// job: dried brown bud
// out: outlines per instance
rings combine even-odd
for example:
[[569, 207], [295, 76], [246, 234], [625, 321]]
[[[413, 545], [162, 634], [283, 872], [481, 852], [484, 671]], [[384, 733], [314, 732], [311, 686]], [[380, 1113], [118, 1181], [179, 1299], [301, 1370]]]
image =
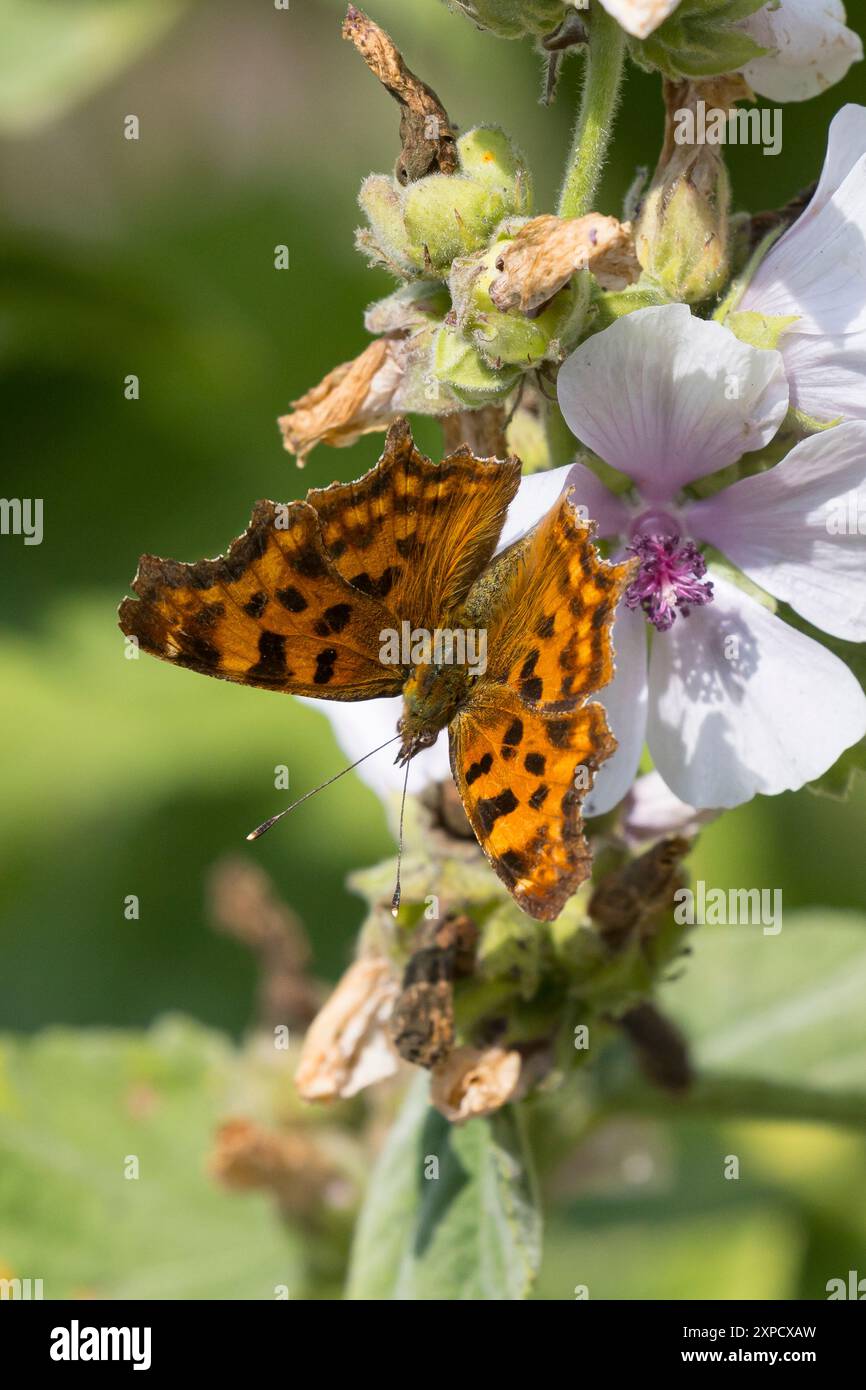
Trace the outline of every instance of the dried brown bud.
[[258, 1022], [267, 1029], [282, 1024], [304, 1029], [318, 1012], [322, 997], [321, 987], [307, 973], [311, 949], [300, 920], [277, 895], [267, 875], [254, 862], [234, 857], [219, 861], [210, 872], [208, 880], [209, 909], [215, 928], [234, 937], [257, 955], [260, 969]]
[[454, 135], [446, 112], [434, 91], [409, 70], [396, 46], [388, 35], [365, 14], [350, 3], [342, 30], [343, 37], [353, 43], [373, 73], [401, 107], [400, 131], [402, 150], [396, 166], [396, 176], [402, 185], [415, 181], [434, 171], [452, 175], [458, 168], [458, 157]]
[[404, 972], [401, 992], [389, 1023], [389, 1031], [401, 1056], [413, 1064], [431, 1068], [441, 1061], [454, 1046], [453, 979], [471, 974], [474, 966], [479, 929], [468, 915], [448, 916], [443, 922], [423, 923], [416, 931], [413, 941], [413, 950]]
[[631, 1042], [643, 1074], [653, 1084], [674, 1094], [682, 1093], [689, 1089], [693, 1079], [687, 1044], [679, 1029], [650, 1002], [643, 1002], [633, 1007], [620, 1017], [619, 1022]]
[[676, 835], [660, 841], [638, 858], [631, 860], [621, 869], [604, 877], [595, 888], [588, 906], [588, 913], [605, 941], [614, 950], [622, 949], [637, 928], [643, 933], [651, 931], [656, 918], [673, 906], [674, 892], [683, 884], [679, 865], [692, 847], [691, 841]]
[[431, 1102], [450, 1122], [459, 1123], [476, 1116], [493, 1113], [514, 1097], [520, 1079], [521, 1059], [518, 1052], [493, 1046], [482, 1050], [463, 1045], [432, 1069]]
[[284, 1212], [307, 1216], [341, 1181], [341, 1176], [314, 1137], [302, 1133], [271, 1130], [246, 1119], [238, 1118], [226, 1122], [218, 1129], [208, 1166], [214, 1179], [229, 1189], [238, 1190], [265, 1189], [273, 1195]]
[[640, 269], [635, 256], [631, 225], [595, 212], [580, 218], [564, 219], [551, 215], [542, 215], [527, 222], [504, 248], [496, 267], [502, 272], [489, 286], [489, 297], [501, 312], [514, 309], [528, 315], [545, 304], [580, 270], [589, 269], [606, 290], [623, 288], [638, 278]]
[[298, 1090], [303, 1099], [323, 1101], [351, 1097], [366, 1087], [395, 1074], [400, 1062], [385, 1028], [400, 989], [387, 962], [379, 957], [365, 957], [355, 962], [342, 977], [335, 990], [312, 1024], [305, 1038], [295, 1079]]

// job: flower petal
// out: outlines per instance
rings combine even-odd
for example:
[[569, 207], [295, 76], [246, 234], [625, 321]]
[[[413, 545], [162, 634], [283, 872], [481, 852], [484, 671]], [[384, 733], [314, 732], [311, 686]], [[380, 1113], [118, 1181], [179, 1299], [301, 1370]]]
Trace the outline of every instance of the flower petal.
[[618, 742], [617, 750], [600, 768], [584, 804], [585, 815], [590, 816], [605, 814], [621, 801], [634, 782], [644, 744], [647, 712], [646, 623], [643, 615], [630, 610], [621, 603], [617, 611], [612, 634], [615, 657], [615, 675], [613, 681], [594, 698], [606, 708], [610, 727]]
[[547, 512], [556, 501], [564, 488], [575, 488], [572, 500], [575, 506], [584, 508], [587, 519], [597, 522], [599, 537], [606, 537], [624, 534], [628, 523], [628, 511], [624, 503], [617, 497], [584, 465], [575, 464], [557, 469], [528, 475], [522, 479], [517, 494], [508, 511], [497, 548], [500, 551], [527, 533]]
[[809, 622], [834, 636], [853, 641], [866, 641], [866, 424], [858, 420], [812, 436], [798, 444], [776, 468], [741, 481], [687, 510], [688, 524], [692, 533], [716, 546], [747, 575], [776, 598], [788, 603]]
[[818, 190], [806, 210], [770, 250], [742, 298], [739, 308], [776, 316], [799, 316], [789, 333], [835, 335], [866, 331], [866, 108], [847, 105], [831, 123], [827, 156]]
[[715, 600], [654, 639], [650, 665], [649, 748], [659, 773], [678, 798], [697, 808], [733, 807], [752, 798], [756, 793], [773, 794], [797, 789], [825, 772], [847, 748], [866, 734], [866, 695], [846, 665], [821, 645], [792, 628], [718, 574], [713, 574]]
[[644, 39], [657, 29], [676, 8], [681, 0], [601, 0], [602, 5], [615, 20], [630, 34], [640, 39]]
[[857, 34], [845, 26], [846, 12], [841, 0], [781, 0], [777, 6], [768, 5], [743, 21], [742, 27], [756, 42], [772, 51], [746, 65], [742, 70], [751, 87], [758, 93], [774, 101], [800, 101], [812, 98], [844, 78], [852, 64], [863, 57], [862, 44]]
[[866, 333], [829, 337], [793, 332], [783, 336], [780, 347], [790, 388], [792, 406], [817, 420], [828, 422], [841, 418], [866, 420]]
[[570, 464], [556, 469], [529, 474], [522, 477], [516, 494], [508, 509], [497, 547], [498, 552], [526, 534], [556, 502], [565, 485], [571, 469]]
[[[397, 722], [402, 715], [402, 701], [400, 697], [370, 700], [357, 703], [326, 703], [306, 697], [296, 697], [329, 720], [338, 743], [352, 763], [396, 733]], [[412, 759], [409, 768], [408, 793], [418, 795], [430, 783], [449, 780], [451, 776], [447, 736], [443, 731], [432, 747], [421, 752]], [[405, 771], [394, 764], [395, 744], [371, 756], [357, 768], [357, 775], [384, 801], [392, 792], [402, 792]]]
[[572, 432], [606, 462], [633, 477], [649, 500], [669, 501], [682, 485], [738, 461], [743, 454], [768, 444], [788, 410], [788, 391], [780, 355], [743, 344], [719, 324], [696, 319], [685, 304], [646, 308], [624, 317], [580, 346], [561, 366], [558, 386], [560, 406]]
[[656, 769], [637, 779], [628, 797], [623, 822], [623, 831], [628, 841], [634, 845], [671, 835], [681, 835], [689, 838], [697, 834], [702, 827], [714, 819], [718, 812], [707, 810], [699, 811], [683, 802], [668, 788]]
[[852, 171], [866, 150], [866, 107], [853, 103], [848, 103], [835, 114], [828, 130], [827, 150], [818, 186], [803, 216], [816, 215], [826, 204]]

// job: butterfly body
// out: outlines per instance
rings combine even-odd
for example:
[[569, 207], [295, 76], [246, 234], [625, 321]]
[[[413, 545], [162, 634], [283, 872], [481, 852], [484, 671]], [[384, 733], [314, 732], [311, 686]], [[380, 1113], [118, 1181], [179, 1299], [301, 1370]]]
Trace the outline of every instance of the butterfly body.
[[474, 678], [461, 666], [430, 663], [414, 667], [403, 688], [403, 712], [399, 726], [402, 737], [399, 761], [403, 763], [423, 749], [433, 745], [441, 732], [451, 723], [459, 709], [469, 698]]
[[[119, 615], [121, 628], [145, 650], [176, 665], [243, 684], [325, 699], [358, 700], [403, 695], [398, 761], [405, 763], [448, 728], [452, 770], [470, 823], [491, 864], [521, 908], [539, 919], [552, 919], [589, 871], [590, 857], [582, 832], [580, 805], [598, 766], [615, 748], [602, 706], [590, 698], [614, 675], [610, 631], [614, 611], [632, 569], [600, 560], [586, 525], [565, 495], [524, 538], [495, 557], [497, 541], [520, 479], [519, 461], [481, 460], [464, 447], [437, 466], [417, 452], [406, 420], [392, 425], [380, 463], [357, 482], [312, 490], [303, 502], [257, 504], [250, 527], [221, 558], [190, 565], [145, 556]], [[446, 658], [382, 660], [383, 641], [403, 628], [426, 634], [444, 631], [453, 639]]]

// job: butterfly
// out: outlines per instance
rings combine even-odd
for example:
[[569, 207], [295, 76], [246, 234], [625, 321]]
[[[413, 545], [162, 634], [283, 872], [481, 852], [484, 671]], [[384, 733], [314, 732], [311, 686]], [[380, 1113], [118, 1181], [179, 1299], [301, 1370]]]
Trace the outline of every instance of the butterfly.
[[[304, 501], [256, 504], [249, 527], [220, 558], [187, 564], [145, 555], [119, 614], [120, 628], [146, 651], [175, 665], [245, 685], [331, 700], [356, 701], [403, 694], [403, 713], [395, 734], [401, 766], [448, 728], [451, 767], [469, 822], [488, 860], [521, 909], [539, 920], [552, 920], [591, 870], [591, 856], [583, 833], [581, 803], [597, 769], [616, 747], [602, 705], [589, 698], [613, 678], [611, 624], [632, 566], [603, 561], [592, 542], [592, 529], [565, 493], [527, 534], [495, 554], [508, 507], [520, 485], [520, 460], [479, 459], [465, 445], [436, 465], [417, 450], [406, 419], [391, 425], [380, 462], [358, 481], [311, 490]], [[434, 634], [429, 650], [406, 647], [406, 634]], [[485, 646], [485, 662], [453, 659], [471, 648]], [[450, 633], [452, 645], [435, 646], [435, 633]]]

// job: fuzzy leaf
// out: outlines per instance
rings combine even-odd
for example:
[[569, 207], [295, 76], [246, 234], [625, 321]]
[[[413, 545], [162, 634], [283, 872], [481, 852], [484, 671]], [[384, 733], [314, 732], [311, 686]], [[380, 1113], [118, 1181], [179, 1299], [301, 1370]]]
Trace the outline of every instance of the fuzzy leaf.
[[[277, 1223], [271, 1202], [262, 1193], [226, 1194], [205, 1172], [215, 1125], [225, 1117], [238, 1057], [229, 1039], [190, 1021], [172, 1017], [143, 1032], [53, 1030], [27, 1039], [0, 1038], [0, 1265], [14, 1277], [43, 1278], [45, 1299], [88, 1297], [119, 1299], [274, 1299], [276, 1284], [297, 1292], [302, 1281], [301, 1248]], [[138, 1158], [138, 1178], [124, 1177], [130, 1156]]]
[[[347, 1297], [357, 1300], [408, 1300], [513, 1301], [527, 1297], [540, 1260], [540, 1215], [513, 1106], [455, 1128], [428, 1104], [428, 1078], [422, 1074], [412, 1086], [375, 1169], [356, 1233]], [[434, 1159], [438, 1160], [438, 1177], [426, 1177]]]

